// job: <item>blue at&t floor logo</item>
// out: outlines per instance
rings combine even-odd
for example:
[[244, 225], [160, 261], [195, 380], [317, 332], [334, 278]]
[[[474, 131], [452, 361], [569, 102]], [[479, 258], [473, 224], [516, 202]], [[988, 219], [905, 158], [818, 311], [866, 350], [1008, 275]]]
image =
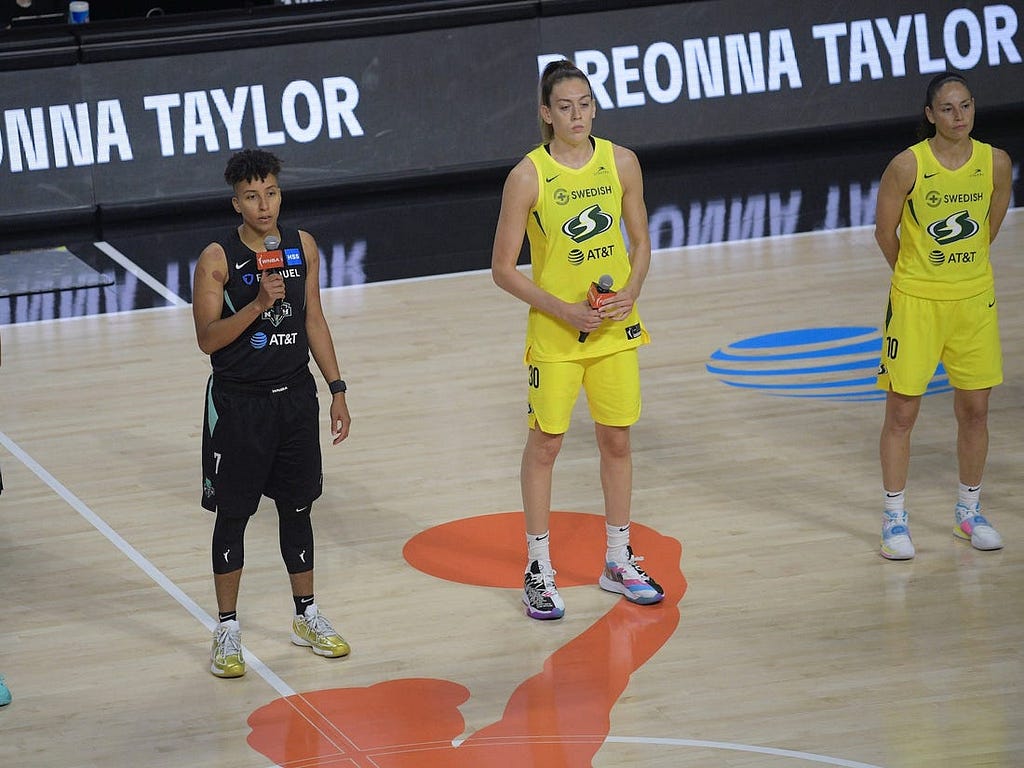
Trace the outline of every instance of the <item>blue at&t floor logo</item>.
[[[772, 396], [845, 401], [873, 401], [885, 399], [885, 392], [876, 388], [876, 377], [880, 359], [882, 340], [879, 329], [872, 327], [826, 327], [791, 330], [765, 334], [737, 341], [714, 352], [706, 365], [706, 371], [728, 386], [756, 391]], [[930, 395], [953, 390], [944, 369], [940, 363], [925, 394]]]

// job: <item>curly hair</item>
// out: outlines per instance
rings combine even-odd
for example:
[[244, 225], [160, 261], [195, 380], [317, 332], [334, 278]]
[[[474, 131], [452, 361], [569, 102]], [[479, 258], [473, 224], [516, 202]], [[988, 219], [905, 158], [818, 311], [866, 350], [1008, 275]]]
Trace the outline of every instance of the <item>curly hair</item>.
[[263, 150], [245, 149], [234, 154], [227, 163], [224, 173], [225, 181], [232, 187], [243, 181], [251, 182], [256, 179], [262, 180], [271, 175], [278, 176], [281, 168], [281, 161], [273, 154]]

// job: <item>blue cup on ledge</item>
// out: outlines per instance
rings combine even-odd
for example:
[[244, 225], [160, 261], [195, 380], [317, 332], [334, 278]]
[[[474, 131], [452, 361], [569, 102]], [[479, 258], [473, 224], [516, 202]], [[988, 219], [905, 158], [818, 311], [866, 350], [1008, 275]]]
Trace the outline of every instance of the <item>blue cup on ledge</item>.
[[86, 24], [89, 20], [89, 3], [80, 1], [69, 2], [69, 24]]

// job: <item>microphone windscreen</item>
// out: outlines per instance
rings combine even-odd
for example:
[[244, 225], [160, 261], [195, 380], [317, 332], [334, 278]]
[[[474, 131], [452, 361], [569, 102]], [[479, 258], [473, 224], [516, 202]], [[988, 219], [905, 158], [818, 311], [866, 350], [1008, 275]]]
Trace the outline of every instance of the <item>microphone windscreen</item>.
[[280, 244], [280, 239], [273, 235], [267, 235], [264, 239], [264, 244], [265, 250], [270, 251], [276, 250]]
[[605, 274], [600, 276], [598, 280], [598, 286], [602, 291], [606, 291], [610, 289], [613, 284], [613, 278], [609, 275]]

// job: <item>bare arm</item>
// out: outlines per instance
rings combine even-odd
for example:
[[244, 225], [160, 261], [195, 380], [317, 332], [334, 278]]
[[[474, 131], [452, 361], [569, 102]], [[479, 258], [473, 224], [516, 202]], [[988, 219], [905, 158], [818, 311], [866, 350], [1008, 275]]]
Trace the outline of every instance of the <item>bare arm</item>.
[[1012, 189], [1012, 165], [1010, 157], [1004, 150], [993, 148], [993, 190], [989, 215], [990, 237], [990, 242], [994, 240], [1000, 228], [1008, 208]]
[[[306, 331], [311, 354], [326, 382], [330, 383], [341, 378], [339, 365], [331, 333], [322, 308], [319, 284], [319, 251], [314, 238], [306, 232], [299, 230], [306, 266]], [[333, 394], [330, 409], [331, 429], [334, 445], [346, 439], [350, 431], [351, 419], [347, 406], [345, 392]]]
[[528, 158], [524, 158], [510, 172], [503, 189], [502, 200], [492, 251], [492, 278], [499, 287], [538, 310], [564, 321], [578, 330], [592, 332], [600, 325], [600, 317], [585, 300], [575, 304], [566, 302], [541, 288], [531, 279], [519, 271], [516, 266], [522, 246], [530, 211], [537, 201], [538, 179], [534, 165]]
[[254, 300], [229, 317], [221, 318], [224, 304], [224, 289], [228, 276], [225, 252], [219, 244], [212, 243], [203, 250], [197, 263], [193, 284], [193, 315], [198, 345], [204, 353], [211, 354], [232, 342], [267, 309], [274, 305], [275, 299], [284, 297], [284, 279], [279, 275], [267, 275], [261, 280], [259, 292]]
[[916, 180], [917, 170], [916, 158], [911, 150], [906, 149], [891, 160], [882, 175], [877, 196], [874, 237], [891, 269], [895, 269], [900, 247], [898, 230], [906, 198], [912, 189]]

